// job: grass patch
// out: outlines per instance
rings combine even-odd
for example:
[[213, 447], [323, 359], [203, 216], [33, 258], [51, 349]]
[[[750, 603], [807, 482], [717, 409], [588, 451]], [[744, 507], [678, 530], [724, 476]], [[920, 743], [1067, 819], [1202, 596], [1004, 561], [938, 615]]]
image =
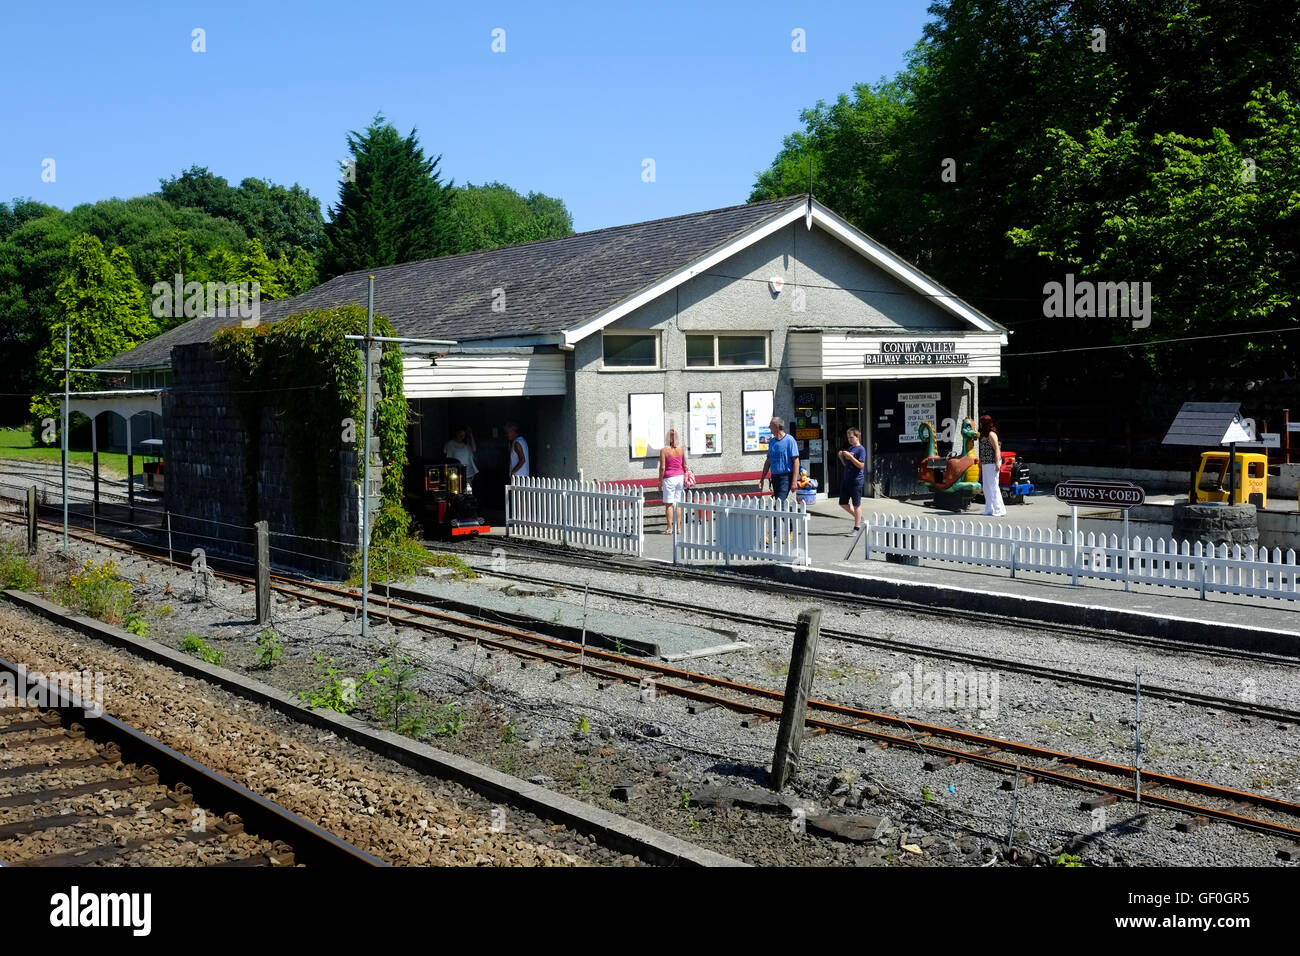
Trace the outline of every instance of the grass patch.
[[274, 631], [268, 628], [262, 632], [257, 641], [258, 651], [254, 669], [261, 670], [269, 670], [282, 658], [284, 650], [282, 638]]
[[361, 701], [365, 686], [374, 683], [374, 672], [367, 673], [359, 680], [351, 677], [330, 658], [316, 655], [318, 685], [300, 693], [300, 697], [312, 708], [323, 708], [346, 714], [355, 710]]
[[470, 579], [478, 577], [477, 573], [458, 556], [450, 554], [433, 553], [425, 552], [425, 567], [441, 567], [454, 569], [457, 579]]
[[106, 560], [100, 566], [88, 561], [79, 572], [72, 573], [67, 582], [58, 589], [58, 597], [65, 605], [110, 624], [118, 624], [123, 622], [132, 609], [133, 599], [130, 584], [119, 577], [117, 564], [111, 560]]
[[207, 663], [220, 666], [224, 655], [223, 651], [213, 648], [204, 640], [195, 633], [190, 633], [183, 637], [180, 647], [181, 651], [198, 657]]
[[7, 544], [0, 544], [0, 584], [5, 588], [32, 591], [36, 589], [39, 579], [39, 573], [34, 563], [23, 549]]
[[[405, 538], [394, 541], [374, 542], [371, 547], [369, 575], [371, 586], [395, 580], [409, 580], [422, 573], [426, 567], [446, 567], [454, 569], [456, 579], [470, 579], [478, 576], [459, 556], [448, 554], [433, 554], [426, 550], [421, 542], [413, 538]], [[362, 556], [358, 551], [350, 560], [348, 584], [356, 587], [361, 581]]]
[[[56, 462], [61, 462], [61, 447], [45, 447], [33, 444], [31, 433], [25, 429], [0, 429], [0, 459], [42, 460]], [[100, 451], [99, 460], [101, 474], [111, 474], [116, 477], [125, 477], [127, 470], [127, 455]], [[93, 458], [91, 450], [69, 450], [69, 463], [91, 465]]]

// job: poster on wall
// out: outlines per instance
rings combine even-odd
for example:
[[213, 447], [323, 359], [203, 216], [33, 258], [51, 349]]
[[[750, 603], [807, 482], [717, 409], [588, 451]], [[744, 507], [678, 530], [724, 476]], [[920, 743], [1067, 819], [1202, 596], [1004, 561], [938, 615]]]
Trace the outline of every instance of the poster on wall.
[[722, 454], [721, 426], [721, 392], [690, 392], [688, 396], [689, 429], [688, 454], [691, 457]]
[[770, 423], [773, 412], [773, 390], [762, 390], [760, 391], [742, 391], [742, 428], [744, 452], [766, 452], [770, 435]]
[[900, 392], [897, 399], [904, 405], [904, 420], [902, 433], [898, 437], [899, 443], [917, 443], [921, 441], [917, 433], [920, 424], [927, 421], [937, 426], [937, 407], [940, 397], [940, 392]]
[[665, 433], [663, 399], [663, 393], [629, 393], [629, 435], [631, 458], [639, 459], [657, 456], [662, 448]]

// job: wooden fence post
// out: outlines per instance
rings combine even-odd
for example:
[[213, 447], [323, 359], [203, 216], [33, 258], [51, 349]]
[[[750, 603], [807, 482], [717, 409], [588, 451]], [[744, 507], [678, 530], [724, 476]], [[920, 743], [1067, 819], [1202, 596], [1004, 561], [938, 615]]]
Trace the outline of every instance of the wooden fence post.
[[27, 548], [30, 553], [35, 553], [37, 549], [37, 487], [33, 485], [27, 491]]
[[268, 624], [270, 620], [270, 571], [269, 548], [269, 526], [266, 520], [255, 522], [256, 540], [256, 615], [258, 625]]
[[781, 791], [797, 767], [799, 754], [804, 733], [805, 714], [815, 672], [815, 662], [820, 630], [821, 608], [809, 608], [800, 612], [795, 633], [780, 726], [772, 766], [771, 783], [774, 790]]

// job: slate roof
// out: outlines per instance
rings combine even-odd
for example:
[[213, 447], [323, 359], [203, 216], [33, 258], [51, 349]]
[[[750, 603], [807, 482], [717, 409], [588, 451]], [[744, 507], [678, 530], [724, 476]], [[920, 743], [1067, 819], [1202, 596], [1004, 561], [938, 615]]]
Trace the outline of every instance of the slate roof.
[[[261, 303], [260, 318], [264, 324], [304, 310], [365, 303], [368, 275], [375, 275], [375, 307], [402, 336], [463, 341], [505, 336], [560, 332], [583, 323], [759, 225], [806, 201], [806, 197], [787, 197], [482, 251], [364, 270], [336, 277], [294, 298]], [[239, 318], [196, 318], [104, 363], [105, 368], [137, 368], [168, 365], [173, 346], [209, 341], [218, 329], [239, 323]], [[492, 312], [493, 289], [505, 289], [506, 311]]]

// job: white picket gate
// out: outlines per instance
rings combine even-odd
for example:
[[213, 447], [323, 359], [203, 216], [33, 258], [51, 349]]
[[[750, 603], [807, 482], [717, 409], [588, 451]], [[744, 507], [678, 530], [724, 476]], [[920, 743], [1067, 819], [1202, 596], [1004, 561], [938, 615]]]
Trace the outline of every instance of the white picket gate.
[[1075, 584], [1082, 577], [1198, 590], [1202, 599], [1211, 592], [1300, 600], [1300, 571], [1295, 550], [1214, 546], [1135, 536], [1126, 544], [1115, 535], [1079, 534], [1077, 548], [1070, 532], [946, 518], [902, 516], [873, 513], [866, 522], [864, 556], [869, 560], [873, 552], [1008, 569], [1013, 578], [1018, 570], [1070, 575]]
[[506, 535], [555, 542], [568, 546], [602, 550], [642, 557], [644, 550], [644, 494], [640, 487], [572, 479], [515, 476], [506, 490]]
[[803, 503], [781, 505], [773, 497], [745, 497], [690, 490], [686, 492], [684, 503], [678, 506], [684, 514], [682, 533], [673, 538], [673, 563], [699, 562], [731, 564], [743, 562], [781, 563], [804, 567], [811, 564], [808, 546], [809, 515]]

